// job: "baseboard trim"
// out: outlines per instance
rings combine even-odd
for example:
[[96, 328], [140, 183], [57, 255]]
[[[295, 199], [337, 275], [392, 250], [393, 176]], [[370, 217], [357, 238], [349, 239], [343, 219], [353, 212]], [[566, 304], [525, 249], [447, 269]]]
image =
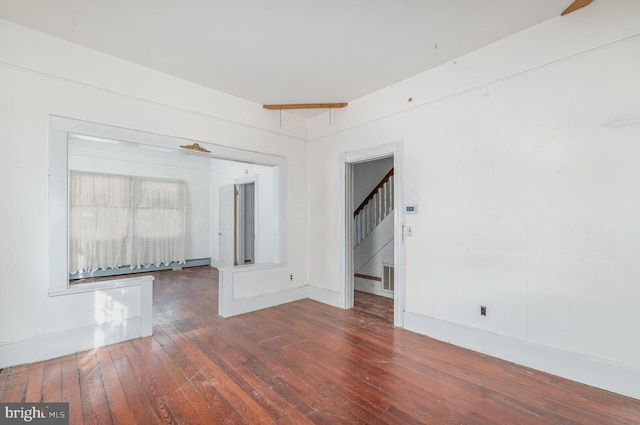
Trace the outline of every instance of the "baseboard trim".
[[339, 292], [332, 291], [327, 289], [314, 286], [308, 286], [308, 298], [322, 303], [330, 305], [334, 307], [341, 308], [340, 297]]
[[223, 316], [225, 317], [234, 316], [271, 307], [307, 298], [307, 286], [290, 289], [277, 292], [252, 297], [232, 299], [230, 302], [229, 316]]
[[374, 280], [358, 277], [357, 274], [354, 278], [354, 290], [388, 298], [393, 299], [394, 297], [394, 293], [390, 291], [382, 291], [382, 284], [381, 280]]
[[115, 323], [109, 323], [72, 329], [51, 334], [43, 335], [24, 340], [0, 344], [0, 369], [13, 366], [41, 361], [93, 349], [98, 347], [146, 336], [145, 331], [146, 324], [140, 315]]
[[627, 365], [619, 364], [581, 354], [503, 336], [489, 332], [404, 311], [404, 327], [408, 330], [442, 341], [521, 365], [592, 386], [634, 398], [640, 399], [640, 370]]
[[232, 273], [222, 270], [220, 275], [219, 284], [219, 314], [224, 317], [230, 317], [303, 299], [310, 299], [340, 308], [340, 302], [339, 293], [322, 288], [311, 286], [304, 286], [262, 295], [244, 298], [232, 298]]
[[187, 268], [211, 265], [212, 261], [210, 258], [200, 258], [196, 259], [187, 259], [184, 263], [172, 262], [166, 265], [150, 265], [146, 267], [140, 267], [131, 269], [129, 265], [125, 265], [115, 269], [100, 270], [83, 272], [77, 273], [69, 276], [70, 281], [89, 278], [93, 278], [112, 277], [117, 278], [117, 276], [126, 275], [133, 275], [141, 273], [146, 273], [167, 270], [177, 270]]

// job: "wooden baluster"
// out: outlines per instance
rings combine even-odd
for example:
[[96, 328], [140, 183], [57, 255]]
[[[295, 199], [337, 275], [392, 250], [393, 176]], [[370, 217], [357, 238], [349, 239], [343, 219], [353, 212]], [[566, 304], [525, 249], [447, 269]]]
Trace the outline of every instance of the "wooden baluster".
[[376, 227], [382, 220], [382, 213], [381, 209], [382, 207], [382, 200], [380, 195], [380, 189], [378, 189], [378, 193], [376, 193]]
[[372, 231], [374, 230], [377, 224], [377, 220], [376, 201], [376, 197], [374, 194], [374, 196], [372, 199], [372, 206], [371, 204], [372, 212]]
[[373, 229], [373, 209], [370, 201], [368, 205], [367, 204], [368, 214], [368, 227], [367, 236], [370, 234]]
[[387, 187], [388, 198], [387, 209], [388, 213], [390, 214], [393, 208], [393, 201], [392, 197], [393, 193], [393, 187], [391, 179], [386, 183]]
[[381, 194], [383, 199], [382, 204], [382, 216], [383, 220], [386, 216], [387, 214], [387, 199], [386, 182], [381, 188]]
[[385, 218], [386, 214], [385, 209], [385, 201], [384, 184], [380, 189], [379, 191], [380, 195], [380, 215], [381, 221]]
[[384, 197], [383, 198], [382, 191], [383, 193], [383, 188], [381, 187], [378, 191], [378, 219], [380, 223], [384, 219], [384, 215], [383, 208], [384, 206], [382, 202]]
[[388, 213], [389, 213], [388, 208], [389, 201], [388, 198], [388, 182], [385, 182], [384, 186], [383, 184], [384, 202], [384, 212], [385, 218]]
[[365, 204], [365, 206], [363, 209], [363, 232], [362, 236], [364, 240], [365, 239], [368, 233], [368, 208]]
[[372, 227], [372, 231], [378, 224], [378, 194], [376, 193], [373, 198], [372, 200], [373, 218]]
[[371, 202], [369, 202], [368, 206], [367, 204], [368, 214], [368, 225], [367, 236], [370, 234], [373, 228], [373, 212], [371, 204]]
[[387, 205], [388, 213], [390, 214], [393, 208], [393, 201], [392, 197], [393, 193], [393, 187], [391, 182], [390, 181], [386, 183], [388, 184], [387, 185], [388, 201]]
[[372, 232], [375, 227], [375, 193], [370, 202], [371, 223], [370, 227], [371, 227], [370, 233]]
[[369, 230], [368, 234], [370, 234], [373, 230], [375, 226], [375, 209], [373, 203], [370, 203], [369, 207], [370, 213], [370, 217]]

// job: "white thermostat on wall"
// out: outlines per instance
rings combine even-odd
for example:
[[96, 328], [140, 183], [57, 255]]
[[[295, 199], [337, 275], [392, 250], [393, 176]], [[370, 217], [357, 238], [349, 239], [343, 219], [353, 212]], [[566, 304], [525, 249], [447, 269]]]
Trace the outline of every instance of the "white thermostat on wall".
[[404, 213], [405, 215], [414, 214], [418, 214], [418, 204], [405, 204], [404, 207]]

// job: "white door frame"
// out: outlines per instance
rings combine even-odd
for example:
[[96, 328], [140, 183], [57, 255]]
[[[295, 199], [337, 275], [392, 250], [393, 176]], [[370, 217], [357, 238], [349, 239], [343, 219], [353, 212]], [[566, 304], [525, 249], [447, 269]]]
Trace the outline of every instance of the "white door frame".
[[[253, 218], [254, 216], [253, 225], [254, 230], [253, 241], [253, 256], [252, 260], [254, 264], [258, 263], [259, 259], [258, 248], [258, 232], [254, 229], [258, 229], [258, 207], [259, 189], [258, 184], [259, 174], [249, 176], [240, 178], [236, 178], [234, 181], [237, 187], [248, 184], [253, 183], [254, 185], [254, 201], [252, 206], [253, 210]], [[244, 240], [239, 242], [244, 246]], [[240, 220], [243, 220], [247, 217], [241, 217]]]
[[354, 304], [353, 294], [354, 288], [353, 257], [353, 212], [350, 204], [353, 196], [353, 185], [352, 164], [369, 161], [391, 156], [394, 158], [394, 177], [393, 181], [394, 199], [394, 282], [395, 286], [394, 303], [394, 326], [403, 327], [403, 315], [405, 304], [404, 270], [403, 205], [404, 201], [403, 174], [403, 141], [398, 141], [383, 145], [344, 154], [340, 155], [340, 179], [341, 183], [340, 202], [340, 279], [340, 306], [346, 309], [353, 308]]

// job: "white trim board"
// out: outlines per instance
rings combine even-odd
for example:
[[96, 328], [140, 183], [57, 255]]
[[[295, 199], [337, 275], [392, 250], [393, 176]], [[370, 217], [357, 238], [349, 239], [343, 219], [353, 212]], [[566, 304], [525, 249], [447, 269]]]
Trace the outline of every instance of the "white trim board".
[[302, 300], [307, 298], [307, 286], [303, 286], [297, 288], [289, 289], [259, 296], [235, 299], [233, 300], [232, 311], [232, 315], [237, 315], [259, 310], [295, 301]]
[[[308, 293], [307, 286], [283, 290], [278, 292], [243, 298], [235, 298], [225, 296], [223, 300], [222, 281], [222, 276], [219, 281], [220, 283], [219, 300], [219, 315], [226, 318], [251, 312], [288, 303], [308, 298]], [[225, 295], [228, 293], [225, 290]]]
[[312, 300], [326, 304], [334, 307], [341, 308], [340, 299], [340, 292], [332, 291], [328, 289], [309, 285], [308, 288], [308, 298]]
[[[220, 277], [219, 306], [219, 314], [225, 318], [247, 313], [291, 302], [305, 299], [309, 299], [335, 307], [340, 309], [340, 293], [308, 285], [253, 297], [235, 299], [229, 296], [231, 286], [228, 280], [225, 286], [223, 283], [222, 272]], [[225, 279], [230, 279], [231, 274], [225, 273]]]
[[48, 290], [49, 297], [77, 294], [87, 292], [93, 292], [130, 287], [141, 286], [147, 282], [151, 283], [156, 279], [152, 276], [146, 275], [145, 276], [125, 277], [120, 277], [116, 276], [111, 278], [91, 283], [85, 283], [70, 285], [65, 289]]
[[631, 367], [568, 351], [520, 340], [465, 326], [428, 317], [405, 311], [404, 316], [404, 324], [406, 329], [429, 337], [527, 367], [585, 384], [635, 398], [640, 400], [640, 370]]

